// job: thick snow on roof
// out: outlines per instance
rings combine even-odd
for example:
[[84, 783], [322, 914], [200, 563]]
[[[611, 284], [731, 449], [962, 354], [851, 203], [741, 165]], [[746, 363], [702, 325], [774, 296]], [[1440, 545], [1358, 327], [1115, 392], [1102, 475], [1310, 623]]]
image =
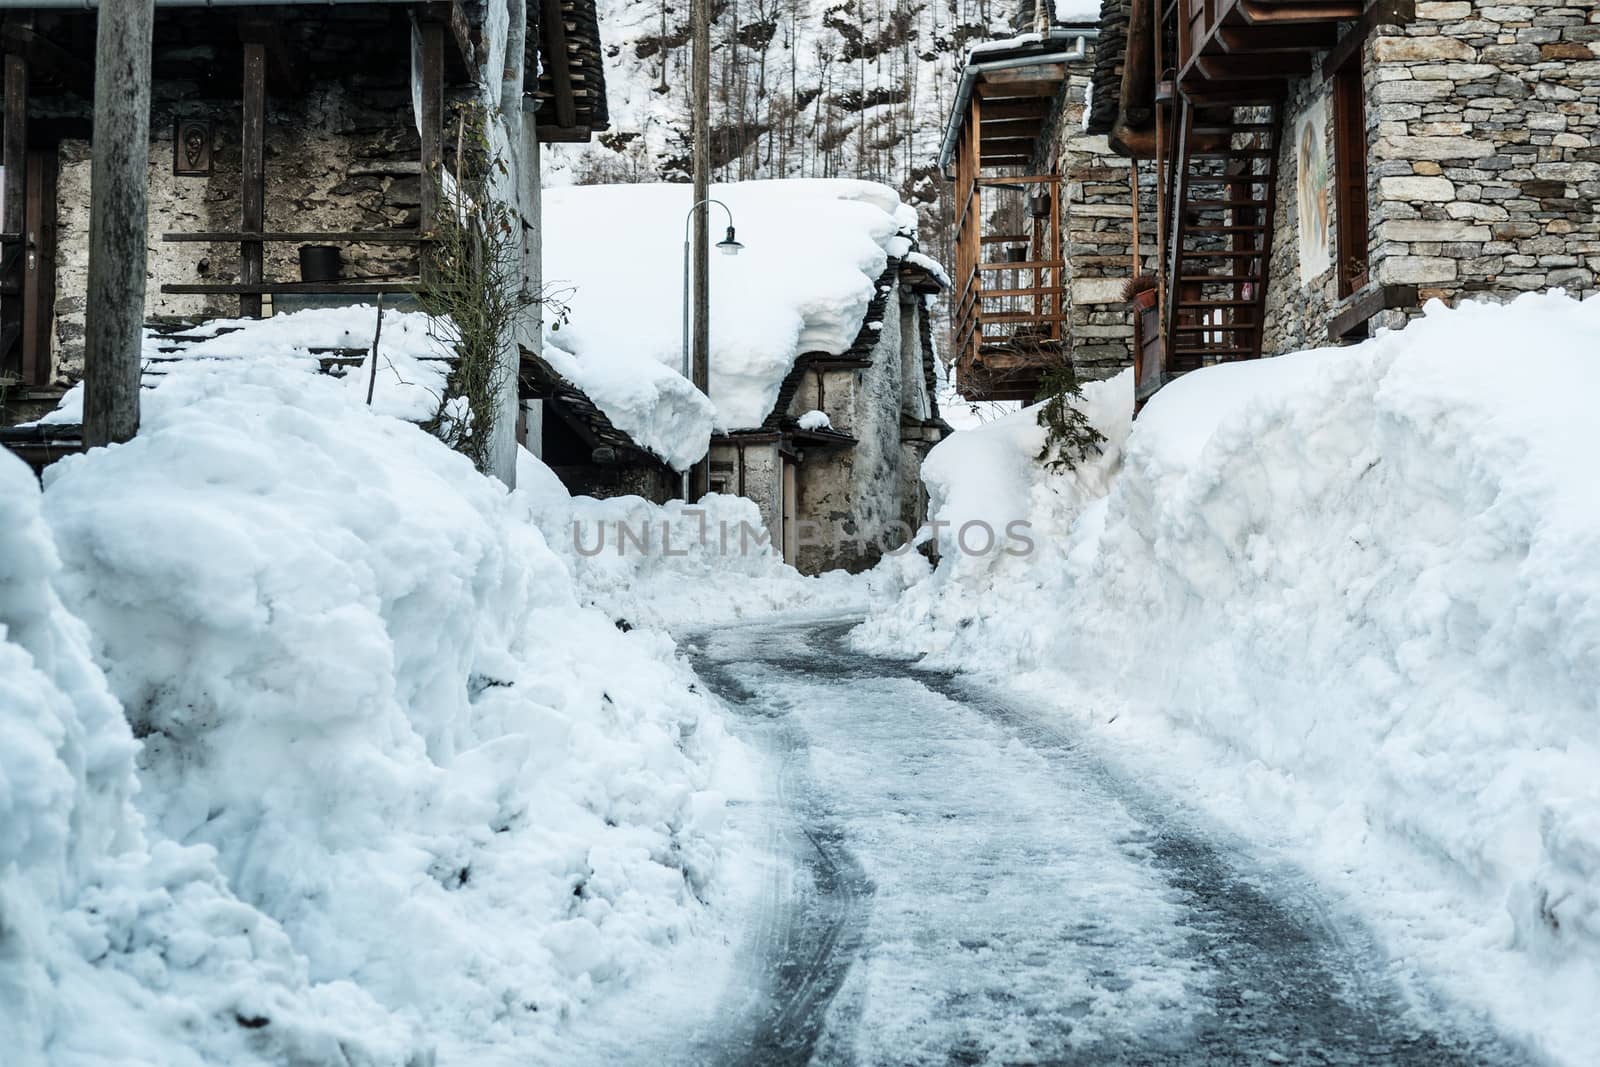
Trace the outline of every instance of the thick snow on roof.
[[[545, 281], [554, 289], [569, 288], [570, 323], [547, 334], [546, 357], [556, 369], [584, 390], [620, 429], [679, 468], [703, 456], [712, 423], [719, 431], [760, 426], [798, 354], [810, 352], [842, 353], [855, 341], [888, 258], [907, 255], [915, 234], [916, 216], [888, 186], [862, 181], [817, 179], [749, 182], [714, 186], [711, 195], [730, 206], [743, 249], [737, 257], [711, 256], [711, 411], [680, 375], [684, 217], [690, 205], [690, 187], [676, 183], [555, 188], [545, 191]], [[711, 206], [712, 240], [722, 239], [727, 215]]]

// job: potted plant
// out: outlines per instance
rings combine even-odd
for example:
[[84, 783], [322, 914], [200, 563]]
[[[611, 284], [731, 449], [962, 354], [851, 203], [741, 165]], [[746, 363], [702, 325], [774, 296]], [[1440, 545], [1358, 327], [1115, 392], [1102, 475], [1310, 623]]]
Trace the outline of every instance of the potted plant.
[[1123, 298], [1140, 311], [1147, 310], [1155, 305], [1157, 298], [1157, 280], [1152, 274], [1140, 274], [1128, 280], [1123, 289]]
[[1031, 195], [1028, 199], [1030, 216], [1036, 219], [1046, 219], [1050, 217], [1052, 200], [1050, 192]]
[[1006, 261], [1013, 263], [1020, 263], [1028, 261], [1028, 245], [1018, 243], [1007, 245], [1006, 250]]

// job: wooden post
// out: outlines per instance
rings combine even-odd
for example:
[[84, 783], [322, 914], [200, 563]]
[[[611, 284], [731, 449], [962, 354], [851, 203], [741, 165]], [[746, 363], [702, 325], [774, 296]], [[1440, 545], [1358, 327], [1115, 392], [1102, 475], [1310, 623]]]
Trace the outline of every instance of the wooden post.
[[[265, 160], [264, 153], [266, 86], [266, 51], [264, 43], [257, 39], [244, 42], [241, 159], [241, 231], [247, 234], [262, 234], [265, 227]], [[261, 285], [264, 275], [264, 246], [260, 239], [241, 241], [241, 261], [240, 282], [244, 285]], [[262, 294], [244, 292], [240, 297], [240, 317], [260, 317], [263, 309]]]
[[154, 0], [102, 0], [98, 16], [91, 177], [91, 203], [85, 337], [85, 385], [84, 442], [91, 447], [127, 441], [136, 433], [139, 421], [140, 347], [146, 285], [147, 203], [150, 126], [151, 70]]
[[[694, 204], [702, 204], [709, 196], [710, 158], [709, 115], [710, 79], [710, 0], [691, 0], [692, 72], [692, 155]], [[694, 385], [709, 397], [709, 245], [707, 224], [712, 205], [705, 204], [696, 210], [693, 220], [693, 293], [692, 370]], [[694, 468], [692, 497], [697, 500], [709, 492], [709, 452]]]
[[[443, 101], [444, 25], [435, 21], [424, 21], [419, 26], [421, 52], [419, 134], [421, 148], [420, 229], [425, 238], [437, 229], [439, 215], [443, 160]], [[432, 276], [432, 246], [425, 240], [421, 250], [421, 268], [424, 280]]]
[[[22, 235], [25, 228], [25, 209], [26, 141], [28, 98], [28, 66], [21, 55], [7, 54], [4, 59], [4, 83], [3, 152], [4, 178], [0, 196], [3, 200], [3, 211], [0, 215], [0, 234]], [[23, 306], [20, 293], [0, 296], [0, 373], [20, 368], [7, 343], [6, 325], [22, 326]], [[11, 264], [0, 276], [0, 283], [17, 281], [23, 278], [24, 246], [0, 243], [0, 263], [9, 255]]]

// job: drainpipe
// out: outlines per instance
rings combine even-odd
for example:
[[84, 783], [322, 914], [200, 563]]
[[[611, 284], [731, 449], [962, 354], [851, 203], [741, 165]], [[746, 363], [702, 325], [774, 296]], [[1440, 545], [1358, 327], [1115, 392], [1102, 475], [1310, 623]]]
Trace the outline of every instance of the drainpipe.
[[1065, 30], [1057, 28], [1045, 35], [1048, 42], [1074, 41], [1072, 48], [1061, 51], [982, 62], [969, 62], [963, 69], [939, 153], [938, 163], [947, 180], [954, 179], [949, 168], [978, 75], [995, 71], [1018, 69], [1034, 66], [1079, 61], [1087, 58], [1087, 44], [1098, 40], [1099, 28], [1084, 28]]

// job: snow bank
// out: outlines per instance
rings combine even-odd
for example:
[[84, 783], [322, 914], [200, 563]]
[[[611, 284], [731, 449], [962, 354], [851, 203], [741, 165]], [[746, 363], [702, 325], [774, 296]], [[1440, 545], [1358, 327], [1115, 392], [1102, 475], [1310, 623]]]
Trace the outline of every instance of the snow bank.
[[[373, 385], [373, 411], [422, 423], [439, 413], [449, 364], [456, 356], [448, 341], [438, 337], [425, 313], [385, 309], [376, 353], [377, 367], [374, 372], [371, 352], [378, 325], [376, 306], [356, 305], [338, 308], [306, 310], [264, 318], [214, 319], [184, 330], [177, 338], [145, 330], [142, 337], [142, 368], [144, 384], [154, 384], [172, 369], [174, 363], [195, 360], [262, 363], [269, 362], [285, 370], [317, 371], [320, 355], [331, 349], [360, 349], [369, 352], [365, 362], [341, 373], [346, 392], [354, 401], [365, 403], [369, 384]], [[73, 386], [55, 409], [38, 421], [45, 423], [82, 423], [83, 384]]]
[[581, 602], [607, 612], [619, 625], [656, 627], [676, 632], [780, 614], [838, 615], [864, 613], [870, 598], [898, 590], [896, 571], [888, 567], [864, 576], [835, 572], [809, 578], [786, 564], [772, 545], [755, 503], [738, 496], [714, 494], [691, 506], [676, 500], [659, 506], [635, 496], [602, 500], [570, 496], [550, 469], [525, 450], [519, 463], [517, 497], [565, 563]]
[[63, 572], [40, 508], [40, 492], [26, 466], [0, 452], [0, 776], [0, 906], [3, 910], [5, 950], [0, 958], [0, 1044], [14, 1065], [182, 1065], [206, 1063], [418, 1063], [416, 1037], [348, 982], [312, 988], [305, 963], [276, 922], [235, 898], [225, 885], [211, 849], [149, 839], [131, 800], [139, 788], [134, 769], [138, 745], [89, 650], [90, 632], [64, 608], [51, 586]]
[[[44, 511], [65, 567], [56, 579], [65, 601], [90, 627], [111, 688], [142, 742], [139, 807], [171, 856], [209, 856], [245, 905], [176, 936], [169, 960], [262, 956], [284, 973], [274, 1000], [227, 998], [238, 983], [176, 989], [173, 997], [271, 1024], [229, 1023], [229, 1042], [276, 1047], [275, 1062], [344, 1063], [320, 1034], [342, 1034], [297, 1001], [308, 981], [328, 983], [356, 1008], [340, 1007], [351, 1061], [377, 1061], [389, 1034], [423, 1033], [445, 1062], [481, 1062], [487, 1045], [526, 1063], [544, 1036], [590, 999], [624, 984], [703, 923], [701, 899], [716, 894], [724, 773], [743, 759], [662, 633], [620, 631], [606, 615], [579, 607], [565, 567], [530, 523], [526, 503], [409, 423], [369, 412], [346, 385], [290, 360], [184, 360], [146, 397], [142, 432], [129, 444], [65, 459], [48, 470]], [[103, 690], [88, 707], [98, 747], [90, 767], [132, 760], [128, 728]], [[72, 780], [55, 770], [32, 804], [67, 813]], [[62, 730], [47, 718], [27, 758], [45, 766]], [[210, 1033], [192, 1034], [154, 1017], [140, 1024], [206, 1050]], [[60, 720], [59, 699], [46, 691], [43, 714]], [[41, 1013], [62, 1012], [65, 994], [40, 1005]], [[126, 775], [105, 788], [132, 791]]]
[[[930, 478], [944, 505], [983, 492], [969, 510], [1025, 511], [1048, 536], [1034, 557], [949, 560], [861, 633], [868, 646], [921, 652], [946, 665], [985, 661], [1039, 669], [1097, 732], [1127, 744], [1139, 766], [1241, 823], [1269, 823], [1318, 874], [1339, 884], [1406, 956], [1562, 1062], [1589, 1061], [1588, 1014], [1600, 992], [1600, 630], [1600, 504], [1592, 464], [1600, 449], [1600, 303], [1551, 294], [1523, 296], [1511, 305], [1430, 306], [1424, 319], [1360, 346], [1202, 370], [1164, 389], [1141, 415], [1107, 496], [1100, 478], [1017, 477], [1032, 441], [1006, 425], [953, 438], [929, 456]], [[1005, 486], [973, 487], [977, 476]]]
[[[730, 206], [743, 249], [737, 256], [711, 256], [711, 423], [720, 430], [756, 427], [768, 416], [796, 356], [805, 352], [842, 353], [855, 341], [888, 258], [906, 256], [915, 237], [916, 215], [889, 187], [866, 181], [810, 179], [714, 185], [710, 194]], [[557, 291], [569, 290], [570, 323], [547, 334], [546, 357], [558, 371], [582, 388], [621, 430], [681, 469], [705, 453], [709, 431], [703, 397], [683, 387], [682, 358], [683, 221], [690, 204], [689, 186], [671, 184], [570, 187], [545, 191], [545, 279]], [[727, 222], [721, 208], [711, 206], [712, 240], [720, 240]]]

